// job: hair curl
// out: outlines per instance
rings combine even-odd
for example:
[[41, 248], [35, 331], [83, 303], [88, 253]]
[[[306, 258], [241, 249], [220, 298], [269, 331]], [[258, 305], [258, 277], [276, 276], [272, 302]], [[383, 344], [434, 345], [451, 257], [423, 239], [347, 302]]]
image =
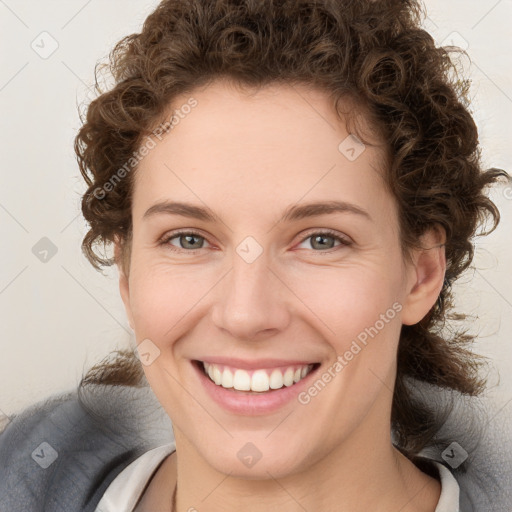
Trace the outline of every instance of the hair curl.
[[[481, 393], [486, 380], [478, 373], [482, 361], [468, 349], [473, 339], [465, 330], [442, 334], [452, 306], [451, 285], [473, 261], [473, 240], [480, 226], [491, 220], [490, 233], [499, 224], [499, 210], [485, 194], [486, 188], [508, 174], [498, 169], [481, 169], [477, 129], [469, 110], [467, 81], [460, 80], [449, 53], [455, 48], [436, 47], [433, 38], [420, 26], [423, 10], [419, 0], [293, 0], [289, 1], [269, 0], [163, 0], [145, 22], [141, 32], [124, 37], [110, 53], [110, 71], [116, 84], [91, 102], [74, 144], [81, 172], [88, 186], [82, 201], [82, 212], [90, 227], [82, 245], [85, 255], [96, 268], [114, 263], [114, 259], [96, 253], [97, 246], [122, 241], [124, 265], [129, 266], [133, 172], [108, 188], [109, 180], [135, 153], [143, 140], [163, 118], [174, 98], [223, 77], [241, 86], [258, 87], [274, 83], [307, 84], [329, 92], [337, 108], [338, 100], [353, 100], [361, 112], [365, 112], [377, 134], [387, 141], [390, 159], [385, 178], [397, 202], [403, 249], [411, 249], [427, 229], [441, 225], [446, 233], [447, 277], [436, 305], [419, 324], [402, 327], [398, 352], [398, 367], [392, 409], [392, 424], [398, 446], [411, 457], [418, 452], [440, 427], [434, 412], [414, 400], [406, 385], [408, 377], [470, 395]], [[113, 381], [130, 385], [143, 380], [143, 371], [131, 369], [124, 380], [118, 369]]]

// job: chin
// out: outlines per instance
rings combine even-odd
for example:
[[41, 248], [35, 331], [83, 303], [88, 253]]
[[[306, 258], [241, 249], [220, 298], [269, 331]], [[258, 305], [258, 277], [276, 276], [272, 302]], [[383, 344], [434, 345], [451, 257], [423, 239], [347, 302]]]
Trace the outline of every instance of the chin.
[[282, 444], [265, 440], [260, 433], [259, 441], [257, 437], [253, 442], [248, 440], [252, 436], [240, 436], [227, 442], [223, 442], [221, 448], [215, 443], [204, 446], [196, 446], [197, 451], [207, 464], [217, 471], [235, 478], [251, 480], [267, 480], [271, 478], [282, 478], [300, 472], [305, 468], [311, 465], [311, 458], [304, 452], [302, 443], [302, 448], [294, 443], [283, 448]]

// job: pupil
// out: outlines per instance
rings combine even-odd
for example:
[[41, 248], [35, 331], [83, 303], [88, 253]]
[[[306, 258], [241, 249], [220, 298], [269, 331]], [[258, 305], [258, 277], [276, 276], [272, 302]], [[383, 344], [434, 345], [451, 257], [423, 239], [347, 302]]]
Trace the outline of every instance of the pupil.
[[193, 235], [185, 235], [184, 237], [186, 240], [187, 244], [195, 245], [193, 244], [194, 243], [189, 241], [191, 240], [200, 238]]
[[322, 247], [320, 248], [326, 248], [324, 247], [331, 248], [333, 244], [325, 243], [325, 240], [331, 238], [332, 240], [332, 237], [328, 236], [317, 235], [314, 239], [316, 243], [320, 243], [318, 244]]

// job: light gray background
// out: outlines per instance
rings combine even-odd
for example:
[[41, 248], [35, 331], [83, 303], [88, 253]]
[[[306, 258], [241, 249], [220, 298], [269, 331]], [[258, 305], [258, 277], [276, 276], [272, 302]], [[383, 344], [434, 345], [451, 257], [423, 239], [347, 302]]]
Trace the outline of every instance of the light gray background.
[[[65, 0], [56, 1], [0, 0], [0, 149], [1, 158], [0, 205], [1, 262], [0, 273], [0, 414], [13, 414], [34, 401], [75, 387], [85, 369], [116, 347], [125, 347], [134, 342], [118, 292], [116, 269], [108, 269], [103, 276], [92, 268], [79, 250], [86, 227], [79, 210], [80, 195], [84, 189], [73, 151], [73, 140], [79, 124], [77, 106], [92, 98], [93, 70], [97, 60], [105, 59], [113, 45], [123, 36], [139, 30], [144, 19], [158, 2], [134, 0]], [[448, 40], [466, 46], [473, 62], [461, 61], [472, 82], [473, 109], [479, 127], [485, 165], [512, 170], [512, 148], [509, 123], [512, 118], [512, 0], [426, 0], [428, 16], [424, 24], [439, 44]], [[504, 405], [512, 398], [512, 280], [510, 272], [512, 261], [512, 188], [500, 187], [491, 194], [502, 211], [502, 223], [496, 233], [477, 243], [476, 270], [468, 272], [457, 289], [460, 309], [476, 316], [467, 326], [480, 335], [474, 350], [491, 358], [490, 396]], [[44, 264], [31, 250], [45, 236], [57, 247], [57, 253]], [[56, 51], [47, 58], [44, 52], [50, 52], [54, 39], [58, 44]]]

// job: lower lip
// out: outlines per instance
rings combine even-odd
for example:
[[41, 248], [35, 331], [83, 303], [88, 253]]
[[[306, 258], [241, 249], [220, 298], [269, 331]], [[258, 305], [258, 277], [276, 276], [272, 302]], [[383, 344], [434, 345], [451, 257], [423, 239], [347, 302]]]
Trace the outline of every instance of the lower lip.
[[257, 393], [243, 392], [234, 390], [234, 388], [226, 388], [217, 385], [208, 377], [204, 373], [197, 363], [191, 363], [197, 373], [202, 384], [206, 391], [215, 402], [232, 413], [244, 415], [261, 415], [273, 413], [278, 410], [286, 404], [297, 398], [300, 392], [309, 385], [313, 375], [317, 373], [318, 367], [316, 367], [305, 377], [291, 386], [278, 389], [267, 392]]

